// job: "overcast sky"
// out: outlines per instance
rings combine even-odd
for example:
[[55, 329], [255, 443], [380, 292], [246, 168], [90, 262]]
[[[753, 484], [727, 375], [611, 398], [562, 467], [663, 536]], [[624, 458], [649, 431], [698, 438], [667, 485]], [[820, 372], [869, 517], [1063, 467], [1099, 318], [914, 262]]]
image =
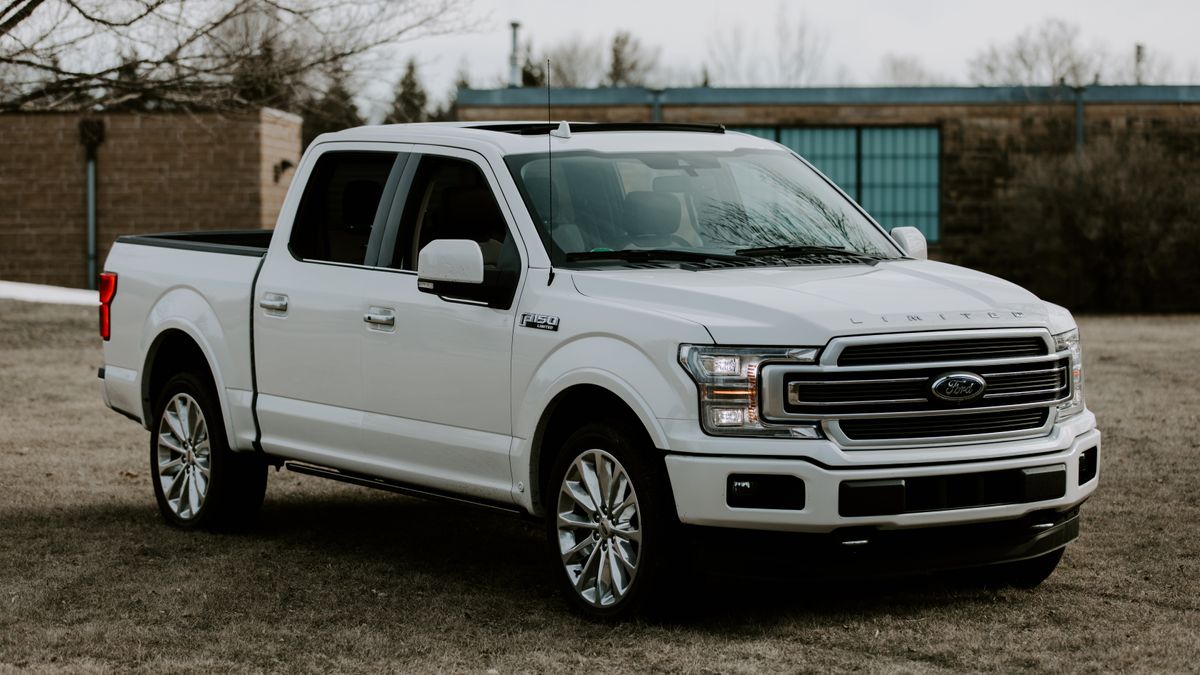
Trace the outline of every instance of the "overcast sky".
[[[882, 58], [888, 53], [916, 57], [930, 70], [951, 80], [967, 83], [967, 61], [990, 43], [1006, 41], [1047, 18], [1060, 18], [1080, 25], [1083, 45], [1101, 44], [1116, 55], [1132, 54], [1134, 43], [1143, 42], [1154, 56], [1168, 58], [1176, 80], [1200, 80], [1200, 0], [825, 0], [821, 2], [802, 0], [654, 0], [474, 0], [477, 31], [425, 39], [400, 47], [400, 56], [416, 56], [429, 93], [440, 99], [452, 87], [456, 71], [465, 67], [475, 87], [496, 87], [506, 74], [510, 45], [510, 20], [521, 21], [522, 41], [532, 40], [535, 52], [575, 36], [609, 40], [617, 30], [628, 29], [647, 44], [661, 47], [660, 63], [673, 72], [698, 71], [710, 54], [709, 45], [714, 32], [740, 24], [745, 32], [771, 35], [781, 7], [795, 19], [802, 17], [828, 42], [824, 60], [825, 79], [831, 83], [872, 84]], [[387, 98], [386, 89], [371, 98]]]

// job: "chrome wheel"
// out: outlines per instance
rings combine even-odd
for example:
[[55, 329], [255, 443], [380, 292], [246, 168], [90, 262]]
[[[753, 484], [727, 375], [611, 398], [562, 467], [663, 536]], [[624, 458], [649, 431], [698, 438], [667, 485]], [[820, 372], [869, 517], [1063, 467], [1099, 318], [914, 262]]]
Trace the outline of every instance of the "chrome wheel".
[[613, 455], [598, 449], [590, 449], [580, 454], [570, 466], [561, 484], [557, 512], [557, 533], [562, 563], [577, 593], [588, 603], [597, 607], [607, 607], [616, 604], [628, 593], [637, 573], [641, 550], [641, 519], [636, 492], [623, 466]]
[[211, 445], [206, 421], [198, 402], [187, 393], [180, 393], [171, 398], [164, 409], [158, 430], [156, 463], [158, 480], [166, 503], [174, 515], [183, 520], [191, 520], [199, 514], [207, 495], [211, 468]]

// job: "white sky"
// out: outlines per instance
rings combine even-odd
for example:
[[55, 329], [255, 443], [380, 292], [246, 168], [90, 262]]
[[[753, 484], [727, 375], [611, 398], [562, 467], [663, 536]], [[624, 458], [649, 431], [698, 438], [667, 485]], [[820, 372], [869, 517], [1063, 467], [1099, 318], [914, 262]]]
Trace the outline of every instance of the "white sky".
[[[452, 86], [456, 72], [466, 67], [474, 87], [496, 87], [506, 75], [510, 44], [509, 21], [520, 20], [522, 41], [532, 39], [535, 53], [577, 35], [608, 41], [617, 30], [628, 29], [648, 45], [660, 46], [660, 64], [672, 70], [698, 70], [709, 55], [708, 42], [715, 31], [739, 24], [749, 33], [771, 34], [781, 6], [794, 17], [802, 16], [828, 40], [824, 63], [828, 83], [870, 84], [885, 53], [915, 56], [931, 71], [967, 84], [967, 61], [991, 43], [1004, 42], [1047, 18], [1060, 18], [1079, 25], [1084, 46], [1101, 45], [1117, 55], [1131, 54], [1135, 42], [1145, 43], [1152, 56], [1168, 60], [1175, 81], [1200, 80], [1200, 0], [822, 0], [599, 0], [475, 0], [473, 13], [479, 26], [471, 33], [423, 39], [398, 48], [399, 62], [408, 56], [416, 56], [424, 83], [433, 97], [440, 100]], [[399, 77], [399, 65], [394, 73], [381, 73], [365, 94], [377, 105], [390, 98], [390, 85]]]

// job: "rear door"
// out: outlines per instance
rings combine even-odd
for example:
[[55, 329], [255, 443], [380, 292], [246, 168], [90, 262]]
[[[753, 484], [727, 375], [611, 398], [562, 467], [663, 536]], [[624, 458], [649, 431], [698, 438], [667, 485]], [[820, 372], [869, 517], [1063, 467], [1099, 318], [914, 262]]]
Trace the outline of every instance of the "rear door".
[[[512, 477], [509, 462], [511, 435], [510, 367], [516, 297], [524, 268], [524, 248], [487, 160], [472, 151], [414, 145], [377, 263], [364, 289], [374, 310], [395, 318], [392, 325], [371, 325], [364, 330], [363, 448], [380, 462], [393, 467], [399, 479], [498, 501], [511, 502]], [[478, 303], [447, 299], [417, 290], [416, 261], [419, 250], [434, 239], [471, 239], [481, 244], [487, 278], [512, 290], [513, 301], [509, 307], [491, 307]]]
[[332, 143], [307, 163], [295, 180], [306, 181], [287, 242], [274, 241], [256, 283], [253, 337], [258, 397], [257, 410], [264, 449], [271, 454], [339, 466], [361, 455], [363, 336], [368, 306], [364, 296], [368, 266], [376, 257], [386, 215], [408, 155], [399, 145]]

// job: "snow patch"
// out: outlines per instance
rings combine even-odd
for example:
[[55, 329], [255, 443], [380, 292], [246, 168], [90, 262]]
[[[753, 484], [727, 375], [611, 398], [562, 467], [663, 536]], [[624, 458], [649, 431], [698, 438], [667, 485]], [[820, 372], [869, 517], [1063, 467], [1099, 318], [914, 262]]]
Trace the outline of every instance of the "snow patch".
[[99, 306], [98, 291], [7, 281], [0, 281], [0, 299], [11, 299], [30, 302], [87, 306]]

